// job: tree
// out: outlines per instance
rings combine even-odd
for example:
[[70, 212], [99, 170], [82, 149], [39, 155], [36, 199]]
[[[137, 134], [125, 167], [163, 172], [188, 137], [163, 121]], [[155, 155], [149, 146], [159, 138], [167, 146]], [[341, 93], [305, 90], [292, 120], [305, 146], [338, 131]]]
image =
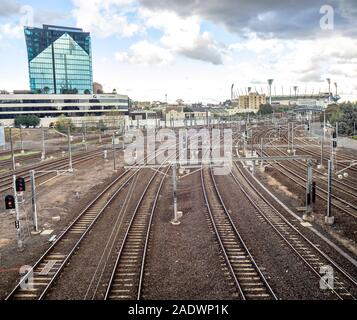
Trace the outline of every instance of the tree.
[[68, 133], [68, 129], [69, 127], [72, 132], [75, 128], [73, 123], [71, 119], [72, 118], [68, 118], [63, 115], [61, 115], [56, 122], [55, 125], [56, 130], [57, 130], [62, 133], [66, 134]]
[[15, 123], [15, 127], [25, 126], [26, 128], [33, 127], [33, 128], [37, 127], [40, 123], [41, 122], [40, 118], [34, 115], [22, 115], [15, 118], [15, 120], [14, 125]]
[[43, 92], [46, 94], [48, 94], [50, 90], [51, 89], [47, 86], [46, 85], [43, 89]]
[[102, 132], [106, 131], [108, 128], [102, 119], [100, 121], [99, 119], [98, 125], [98, 129]]
[[89, 89], [85, 89], [84, 92], [84, 94], [91, 94], [91, 93]]
[[189, 107], [185, 107], [183, 110], [183, 112], [193, 112], [193, 109]]
[[262, 115], [270, 114], [273, 113], [273, 109], [271, 105], [269, 104], [264, 104], [260, 105], [259, 111], [258, 113]]

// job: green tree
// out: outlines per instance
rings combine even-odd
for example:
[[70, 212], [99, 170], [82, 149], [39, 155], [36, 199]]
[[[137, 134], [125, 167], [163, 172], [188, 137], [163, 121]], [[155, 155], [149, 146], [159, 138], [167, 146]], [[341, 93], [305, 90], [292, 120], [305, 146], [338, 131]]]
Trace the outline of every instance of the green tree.
[[43, 92], [46, 94], [48, 94], [50, 90], [51, 89], [47, 86], [46, 85], [43, 89]]
[[15, 123], [15, 127], [25, 126], [26, 128], [33, 127], [37, 127], [40, 123], [41, 122], [40, 118], [34, 115], [22, 115], [15, 118], [15, 120], [14, 125]]
[[273, 109], [271, 105], [269, 104], [264, 104], [260, 105], [259, 111], [258, 113], [262, 115], [270, 114], [273, 113]]
[[90, 94], [90, 90], [89, 89], [85, 89], [87, 90], [84, 90], [84, 94]]
[[108, 128], [107, 126], [102, 119], [100, 121], [99, 119], [98, 126], [97, 124], [99, 130], [102, 132], [106, 131]]
[[68, 118], [63, 115], [61, 115], [58, 119], [55, 124], [55, 129], [62, 133], [67, 134], [68, 132], [68, 128], [70, 128], [71, 132], [74, 131], [75, 126], [74, 125], [71, 119], [72, 118]]

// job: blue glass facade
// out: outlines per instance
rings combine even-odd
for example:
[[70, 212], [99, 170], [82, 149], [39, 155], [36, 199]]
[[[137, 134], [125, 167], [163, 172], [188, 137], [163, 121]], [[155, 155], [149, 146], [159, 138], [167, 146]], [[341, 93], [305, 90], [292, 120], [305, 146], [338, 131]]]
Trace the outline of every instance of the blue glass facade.
[[28, 55], [30, 86], [31, 90], [36, 93], [50, 93], [54, 94], [69, 93], [89, 94], [93, 92], [92, 85], [93, 81], [92, 70], [91, 39], [89, 33], [85, 32], [81, 29], [44, 25], [43, 28], [35, 28], [25, 27], [25, 33]]

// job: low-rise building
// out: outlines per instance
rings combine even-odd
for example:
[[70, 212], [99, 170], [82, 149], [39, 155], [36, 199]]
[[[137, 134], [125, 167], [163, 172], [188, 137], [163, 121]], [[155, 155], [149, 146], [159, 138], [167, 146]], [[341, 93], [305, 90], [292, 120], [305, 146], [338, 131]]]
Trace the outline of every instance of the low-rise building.
[[238, 113], [254, 112], [256, 113], [258, 112], [261, 105], [267, 103], [267, 99], [265, 94], [260, 94], [256, 92], [251, 92], [247, 95], [243, 95], [239, 96], [238, 101]]
[[99, 117], [110, 114], [127, 115], [130, 107], [130, 100], [127, 95], [111, 94], [90, 94], [86, 95], [80, 94], [0, 94], [0, 122], [6, 125], [12, 125], [16, 117], [20, 115], [35, 115], [41, 118], [41, 124], [46, 126], [50, 123], [56, 121], [57, 116], [64, 115], [73, 118], [90, 116]]

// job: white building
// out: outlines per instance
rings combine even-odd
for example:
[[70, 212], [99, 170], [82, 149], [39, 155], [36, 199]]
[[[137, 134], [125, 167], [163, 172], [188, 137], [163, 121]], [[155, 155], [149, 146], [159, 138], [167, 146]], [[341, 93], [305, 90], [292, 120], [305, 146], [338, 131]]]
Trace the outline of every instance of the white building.
[[91, 116], [99, 119], [109, 113], [112, 114], [117, 113], [121, 115], [128, 114], [130, 103], [128, 96], [116, 94], [91, 94], [87, 95], [81, 94], [0, 94], [0, 122], [5, 125], [12, 125], [16, 117], [20, 115], [35, 115], [41, 118], [41, 124], [46, 126], [55, 121], [58, 116], [63, 115], [73, 118], [77, 118]]

